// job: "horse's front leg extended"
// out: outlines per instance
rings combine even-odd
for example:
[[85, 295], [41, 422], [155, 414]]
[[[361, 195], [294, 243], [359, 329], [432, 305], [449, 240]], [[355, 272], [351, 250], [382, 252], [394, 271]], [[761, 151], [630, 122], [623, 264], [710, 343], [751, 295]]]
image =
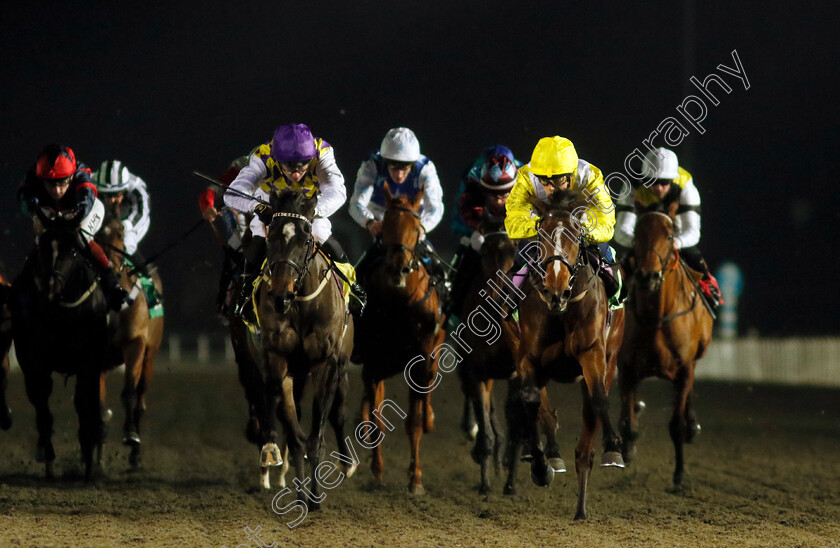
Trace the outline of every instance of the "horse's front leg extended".
[[693, 376], [688, 368], [682, 367], [673, 382], [674, 392], [673, 412], [669, 427], [670, 434], [675, 450], [675, 468], [673, 476], [673, 483], [680, 486], [684, 475], [684, 444], [688, 436], [687, 410], [689, 397], [693, 387]]
[[607, 374], [607, 363], [603, 347], [596, 346], [578, 358], [583, 372], [586, 390], [596, 417], [603, 428], [603, 436], [604, 454], [600, 466], [624, 468], [624, 464], [621, 454], [621, 439], [612, 425], [609, 413], [609, 404], [608, 393], [612, 376]]
[[339, 454], [346, 456], [351, 462], [341, 461], [340, 466], [342, 471], [346, 477], [350, 477], [354, 474], [359, 463], [356, 459], [354, 450], [352, 453], [348, 442], [348, 438], [345, 434], [346, 410], [345, 404], [349, 386], [348, 376], [346, 370], [342, 370], [329, 416], [330, 423], [336, 436]]
[[138, 389], [143, 370], [143, 359], [146, 347], [144, 339], [139, 336], [131, 340], [123, 348], [123, 357], [125, 365], [125, 372], [124, 387], [122, 393], [122, 400], [125, 411], [124, 436], [122, 444], [131, 448], [130, 465], [136, 468], [140, 463], [139, 454], [135, 456], [135, 451], [139, 452], [140, 440], [139, 424], [136, 418], [139, 404]]
[[7, 402], [6, 395], [8, 383], [8, 375], [10, 367], [10, 363], [8, 355], [8, 347], [2, 348], [6, 345], [0, 343], [0, 429], [7, 430], [12, 426], [12, 414]]
[[543, 451], [538, 429], [539, 411], [541, 400], [541, 387], [538, 383], [536, 367], [528, 356], [524, 356], [520, 364], [520, 374], [522, 381], [520, 389], [520, 397], [523, 409], [523, 435], [532, 456], [531, 471], [532, 481], [539, 486], [548, 486], [552, 482], [554, 474], [553, 468], [548, 465]]
[[622, 366], [619, 376], [619, 384], [621, 400], [621, 412], [619, 422], [619, 427], [622, 440], [622, 457], [628, 466], [635, 457], [636, 450], [635, 443], [638, 438], [638, 386], [640, 381], [637, 375], [631, 371], [632, 365], [629, 363]]
[[309, 498], [308, 505], [310, 510], [319, 510], [325, 495], [320, 493], [321, 486], [316, 476], [316, 471], [324, 456], [324, 432], [328, 416], [332, 407], [339, 381], [338, 374], [338, 366], [334, 363], [325, 362], [312, 367], [311, 379], [314, 389], [312, 408], [312, 418], [310, 434], [307, 443], [307, 455], [310, 468], [311, 488], [309, 492]]
[[100, 376], [98, 371], [89, 372], [85, 371], [77, 376], [74, 404], [79, 422], [79, 438], [85, 470], [85, 481], [91, 483], [94, 479], [94, 451], [97, 446], [104, 442], [104, 424], [100, 399]]
[[491, 400], [492, 380], [485, 382], [473, 379], [468, 394], [468, 399], [474, 403], [475, 416], [477, 419], [478, 431], [472, 453], [473, 459], [481, 466], [481, 472], [479, 494], [486, 494], [490, 493], [490, 471], [495, 443], [495, 434], [491, 419]]
[[49, 400], [53, 386], [53, 382], [50, 372], [38, 369], [36, 364], [28, 364], [19, 349], [18, 354], [24, 375], [26, 392], [29, 400], [35, 408], [36, 424], [38, 435], [35, 456], [36, 462], [45, 463], [45, 474], [48, 479], [53, 479], [53, 466], [55, 458], [55, 451], [52, 443], [53, 423], [53, 416], [49, 407]]
[[560, 454], [559, 446], [556, 440], [556, 433], [558, 429], [558, 421], [556, 409], [552, 406], [548, 396], [546, 387], [542, 387], [540, 391], [540, 404], [538, 412], [540, 427], [546, 440], [546, 448], [545, 453], [548, 463], [556, 473], [561, 473], [566, 471], [565, 463]]

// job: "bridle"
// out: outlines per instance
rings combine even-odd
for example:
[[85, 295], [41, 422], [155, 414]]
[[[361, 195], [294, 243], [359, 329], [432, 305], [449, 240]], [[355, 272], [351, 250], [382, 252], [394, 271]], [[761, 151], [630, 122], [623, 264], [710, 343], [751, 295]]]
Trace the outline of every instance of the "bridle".
[[297, 264], [297, 263], [285, 257], [266, 263], [266, 271], [264, 275], [270, 285], [272, 270], [281, 265], [285, 264], [289, 266], [294, 270], [296, 277], [293, 285], [294, 289], [294, 295], [296, 296], [302, 288], [304, 280], [310, 271], [309, 268], [311, 261], [315, 256], [315, 241], [312, 235], [312, 222], [306, 217], [297, 213], [285, 212], [277, 212], [273, 214], [272, 220], [280, 218], [291, 218], [302, 222], [307, 229], [306, 232], [308, 235], [306, 242], [307, 247], [302, 265]]
[[[550, 255], [540, 263], [540, 272], [547, 272], [547, 268], [550, 263], [554, 261], [560, 261], [570, 272], [567, 290], [570, 294], [575, 283], [578, 273], [585, 264], [582, 258], [585, 254], [581, 251], [583, 247], [583, 237], [579, 235], [577, 243], [578, 251], [574, 265], [566, 257], [561, 254]], [[585, 296], [588, 290], [586, 289], [580, 293], [566, 302], [568, 303], [577, 302]], [[548, 218], [560, 218], [560, 216], [550, 212], [543, 217], [538, 223], [537, 227], [540, 228], [542, 222]], [[557, 249], [555, 244], [552, 249]], [[530, 274], [534, 269], [529, 269]]]
[[[408, 260], [409, 270], [406, 274], [413, 272], [419, 268], [420, 262], [417, 252], [417, 247], [420, 243], [422, 235], [424, 231], [422, 224], [418, 224], [416, 231], [417, 232], [414, 245], [409, 247], [401, 243], [387, 245], [386, 248], [390, 248], [399, 251], [406, 251], [409, 255]], [[390, 209], [408, 213], [419, 220], [421, 216], [417, 211], [403, 206], [392, 206]]]
[[[648, 250], [646, 254], [654, 254], [659, 258], [661, 269], [650, 274], [642, 274], [638, 269], [634, 275], [640, 279], [643, 277], [649, 277], [653, 278], [654, 282], [651, 292], [659, 290], [666, 276], [677, 269], [680, 262], [679, 257], [679, 253], [676, 247], [671, 246], [664, 258], [657, 250], [653, 249]], [[672, 257], [675, 258], [672, 266], [670, 262]], [[673, 235], [669, 235], [669, 240], [673, 240]]]

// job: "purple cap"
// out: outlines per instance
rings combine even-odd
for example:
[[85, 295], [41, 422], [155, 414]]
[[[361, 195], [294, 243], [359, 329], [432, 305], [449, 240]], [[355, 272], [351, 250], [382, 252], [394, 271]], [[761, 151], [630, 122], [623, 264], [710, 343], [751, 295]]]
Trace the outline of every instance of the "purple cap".
[[279, 162], [299, 162], [309, 160], [316, 156], [317, 152], [313, 135], [308, 127], [304, 124], [287, 124], [279, 127], [275, 130], [272, 142], [272, 149], [271, 154], [274, 159]]

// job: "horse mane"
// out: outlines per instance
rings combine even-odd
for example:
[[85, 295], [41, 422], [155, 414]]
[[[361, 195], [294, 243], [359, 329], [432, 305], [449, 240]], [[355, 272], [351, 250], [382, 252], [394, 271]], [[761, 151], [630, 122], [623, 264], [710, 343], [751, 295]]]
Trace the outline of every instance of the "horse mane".
[[272, 193], [270, 200], [274, 211], [289, 213], [296, 213], [304, 216], [311, 220], [314, 216], [315, 208], [317, 201], [317, 193], [311, 196], [307, 196], [306, 192], [289, 189], [285, 189], [276, 193]]
[[582, 194], [574, 190], [560, 190], [556, 191], [550, 196], [546, 206], [549, 211], [555, 211], [572, 213], [577, 208], [587, 206], [587, 201]]

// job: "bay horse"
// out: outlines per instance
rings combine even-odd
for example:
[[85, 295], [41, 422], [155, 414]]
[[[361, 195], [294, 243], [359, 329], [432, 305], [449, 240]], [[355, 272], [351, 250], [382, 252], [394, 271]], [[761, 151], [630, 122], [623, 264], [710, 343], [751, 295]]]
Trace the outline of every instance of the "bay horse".
[[[588, 204], [579, 194], [571, 191], [555, 191], [547, 204], [533, 197], [532, 204], [541, 219], [538, 224], [539, 237], [527, 247], [540, 256], [532, 259], [522, 290], [525, 295], [519, 307], [522, 336], [516, 358], [520, 387], [508, 416], [511, 429], [522, 426], [524, 439], [532, 452], [531, 477], [535, 484], [546, 487], [555, 475], [539, 443], [537, 425], [541, 390], [551, 380], [566, 383], [580, 381], [583, 402], [581, 435], [575, 451], [575, 461], [578, 483], [576, 519], [586, 519], [586, 494], [588, 478], [593, 466], [595, 434], [603, 426], [604, 452], [600, 463], [604, 467], [623, 467], [620, 439], [610, 422], [608, 394], [616, 369], [617, 354], [622, 340], [624, 321], [623, 308], [611, 312], [602, 282], [584, 247], [577, 213]], [[509, 464], [508, 485], [513, 486], [520, 443], [516, 443]]]
[[[519, 345], [519, 331], [509, 321], [502, 321], [501, 326], [502, 335], [493, 341], [478, 336], [468, 329], [464, 329], [461, 338], [472, 351], [465, 354], [463, 362], [459, 364], [458, 371], [466, 401], [473, 407], [477, 431], [471, 456], [481, 467], [479, 494], [487, 494], [490, 490], [490, 468], [493, 463], [497, 472], [501, 467], [505, 436], [498, 419], [492, 393], [495, 380], [508, 380], [516, 374], [514, 357]], [[504, 229], [504, 220], [485, 216], [480, 227], [484, 240], [479, 253], [480, 267], [468, 290], [461, 310], [455, 310], [459, 317], [467, 320], [471, 312], [481, 308], [492, 314], [493, 308], [488, 301], [501, 301], [497, 290], [505, 287], [499, 277], [513, 266], [516, 249]], [[542, 388], [539, 414], [542, 430], [547, 439], [546, 454], [550, 465], [558, 472], [565, 471], [565, 465], [559, 453], [559, 447], [554, 437], [558, 426], [556, 411], [550, 404], [545, 388]], [[508, 489], [507, 494], [513, 494], [516, 490]]]
[[[161, 345], [163, 335], [164, 319], [162, 315], [151, 318], [149, 304], [137, 274], [132, 272], [133, 265], [125, 260], [124, 230], [117, 205], [115, 210], [107, 211], [103, 224], [97, 234], [97, 239], [117, 272], [120, 284], [124, 289], [137, 295], [132, 304], [113, 316], [117, 319], [110, 328], [113, 332], [107, 354], [107, 367], [112, 368], [125, 363], [125, 382], [121, 397], [125, 410], [123, 445], [130, 447], [129, 463], [132, 468], [137, 469], [142, 462], [140, 428], [141, 418], [146, 408], [146, 394], [154, 372], [154, 361]], [[163, 294], [162, 283], [157, 269], [153, 268], [149, 274], [159, 295]], [[105, 371], [101, 377], [100, 397], [105, 408]]]
[[680, 259], [675, 243], [673, 218], [657, 211], [640, 215], [636, 224], [634, 250], [635, 263], [628, 301], [629, 313], [619, 365], [621, 398], [622, 403], [620, 421], [623, 443], [622, 452], [626, 463], [632, 461], [638, 436], [637, 416], [641, 406], [637, 392], [638, 386], [644, 378], [653, 376], [669, 380], [674, 388], [673, 414], [668, 427], [675, 449], [675, 467], [672, 482], [678, 486], [682, 483], [684, 472], [684, 443], [690, 443], [700, 429], [691, 403], [696, 362], [706, 354], [711, 339], [713, 319], [701, 303], [696, 284], [702, 274], [691, 272]]
[[[308, 462], [313, 483], [309, 497], [299, 490], [299, 499], [306, 502], [310, 510], [319, 510], [321, 497], [316, 472], [324, 456], [324, 430], [328, 418], [336, 434], [340, 453], [350, 455], [344, 432], [346, 394], [348, 386], [346, 370], [352, 349], [354, 326], [339, 284], [325, 255], [317, 249], [312, 230], [317, 195], [308, 196], [302, 192], [285, 190], [271, 195], [271, 204], [275, 213], [268, 228], [266, 259], [261, 275], [262, 281], [255, 294], [257, 314], [261, 332], [262, 363], [266, 406], [257, 410], [258, 414], [262, 466], [278, 465], [283, 461], [277, 443], [275, 414], [282, 423], [291, 460], [298, 478], [305, 478], [304, 459]], [[301, 400], [308, 378], [313, 386], [312, 414], [309, 435], [305, 434], [300, 422]], [[344, 475], [352, 475], [355, 466], [342, 462]]]
[[8, 386], [8, 377], [10, 368], [9, 353], [12, 341], [12, 331], [11, 312], [9, 307], [10, 287], [0, 275], [0, 429], [7, 430], [11, 428], [12, 424], [12, 413], [8, 405], [6, 398], [6, 394]]
[[45, 229], [39, 236], [30, 271], [18, 277], [13, 285], [12, 308], [12, 330], [16, 353], [23, 375], [28, 398], [35, 408], [38, 437], [36, 448], [36, 461], [44, 463], [46, 476], [52, 479], [55, 453], [52, 441], [53, 429], [53, 416], [49, 408], [53, 372], [77, 377], [73, 400], [79, 421], [78, 434], [87, 483], [94, 480], [94, 452], [104, 441], [105, 426], [100, 399], [100, 376], [105, 368], [105, 352], [107, 344], [107, 303], [93, 267], [86, 262], [79, 249], [87, 245], [73, 221], [38, 210], [38, 215]]
[[424, 232], [418, 211], [425, 193], [421, 190], [412, 200], [405, 196], [394, 197], [386, 183], [384, 187], [386, 203], [381, 236], [385, 254], [384, 260], [374, 267], [367, 284], [368, 300], [364, 316], [359, 320], [357, 341], [365, 393], [362, 400], [362, 426], [371, 422], [376, 426], [367, 430], [372, 452], [371, 471], [376, 482], [382, 485], [384, 466], [380, 442], [393, 425], [383, 418], [383, 405], [392, 403], [385, 400], [385, 380], [400, 373], [409, 384], [409, 412], [393, 410], [404, 418], [411, 451], [408, 489], [411, 494], [422, 495], [424, 491], [420, 463], [420, 439], [434, 428], [434, 415], [431, 405], [430, 394], [437, 375], [438, 357], [432, 357], [433, 349], [444, 341], [443, 314], [429, 273], [419, 257], [417, 246], [421, 244]]

